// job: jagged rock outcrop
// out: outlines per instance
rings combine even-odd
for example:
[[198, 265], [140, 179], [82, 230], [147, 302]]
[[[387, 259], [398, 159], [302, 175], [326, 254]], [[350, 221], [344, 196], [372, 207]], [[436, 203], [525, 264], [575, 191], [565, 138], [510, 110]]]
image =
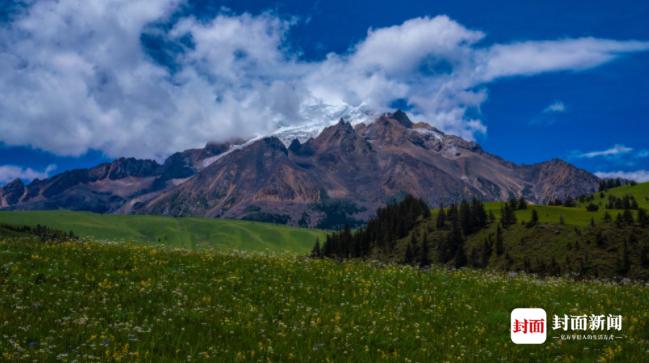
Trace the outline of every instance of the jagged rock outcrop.
[[201, 215], [215, 217], [257, 219], [323, 227], [364, 221], [380, 206], [407, 193], [422, 198], [432, 205], [446, 204], [473, 197], [485, 200], [502, 200], [522, 196], [535, 203], [592, 193], [597, 190], [598, 179], [590, 173], [558, 160], [532, 165], [517, 165], [487, 153], [477, 144], [442, 132], [426, 124], [413, 124], [402, 111], [383, 115], [370, 124], [351, 125], [343, 120], [325, 129], [316, 137], [304, 143], [294, 140], [287, 149], [277, 138], [266, 138], [221, 158], [186, 182], [163, 192], [130, 212], [176, 215]]
[[445, 134], [428, 124], [411, 122], [403, 111], [382, 115], [372, 122], [352, 125], [341, 119], [338, 123], [324, 129], [318, 136], [304, 141], [292, 140], [287, 148], [276, 136], [246, 142], [239, 140], [221, 144], [211, 143], [200, 149], [192, 149], [173, 154], [161, 165], [154, 161], [123, 158], [88, 169], [71, 170], [44, 180], [36, 180], [25, 186], [19, 179], [0, 189], [0, 209], [68, 209], [101, 212], [158, 214], [178, 216], [201, 216], [234, 218], [323, 227], [336, 227], [345, 223], [357, 224], [367, 220], [377, 208], [406, 194], [412, 194], [435, 206], [475, 197], [484, 200], [503, 200], [523, 196], [534, 204], [592, 193], [598, 189], [599, 179], [587, 172], [557, 159], [533, 165], [517, 165], [485, 152], [478, 144]]
[[84, 210], [103, 213], [120, 211], [129, 201], [152, 198], [163, 190], [183, 182], [210, 164], [212, 158], [226, 152], [234, 145], [242, 143], [241, 139], [227, 143], [209, 143], [204, 148], [187, 150], [173, 154], [161, 165], [153, 160], [143, 160], [132, 158], [120, 158], [108, 163], [103, 163], [92, 168], [70, 170], [43, 180], [37, 179], [26, 185], [18, 179], [0, 189], [0, 208], [32, 210], [43, 209], [59, 209]]
[[4, 186], [0, 191], [0, 208], [9, 206], [14, 205], [18, 202], [25, 192], [25, 185], [20, 179], [16, 179]]

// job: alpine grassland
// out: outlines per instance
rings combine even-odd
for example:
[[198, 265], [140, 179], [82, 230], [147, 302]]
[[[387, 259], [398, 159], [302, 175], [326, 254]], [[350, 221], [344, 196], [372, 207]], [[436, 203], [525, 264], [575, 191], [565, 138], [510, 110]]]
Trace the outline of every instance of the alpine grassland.
[[[377, 217], [355, 231], [348, 228], [326, 236], [325, 232], [254, 222], [144, 216], [121, 216], [59, 211], [0, 213], [0, 360], [51, 362], [129, 361], [158, 362], [194, 361], [215, 362], [500, 362], [644, 362], [649, 354], [649, 236], [645, 207], [646, 184], [609, 189], [562, 205], [526, 205], [522, 202], [494, 203], [473, 202], [446, 209], [446, 216], [412, 196], [378, 211]], [[547, 342], [537, 345], [515, 345], [510, 339], [510, 312], [516, 308], [543, 308], [547, 313]], [[554, 326], [554, 316], [622, 316], [621, 329], [565, 330]]]
[[608, 196], [611, 195], [615, 196], [619, 198], [628, 195], [633, 196], [637, 201], [639, 206], [644, 208], [649, 209], [649, 183], [645, 182], [645, 183], [632, 184], [624, 185], [606, 190], [599, 193], [594, 194], [594, 203], [597, 204], [604, 205], [607, 201]]
[[179, 218], [152, 216], [115, 215], [68, 211], [0, 211], [0, 223], [35, 226], [39, 224], [64, 231], [70, 231], [87, 240], [117, 242], [134, 242], [192, 249], [214, 248], [224, 250], [258, 251], [305, 254], [310, 250], [317, 239], [323, 240], [325, 232], [314, 229], [299, 228], [276, 224], [248, 221], [191, 217]]
[[[72, 362], [108, 361], [301, 362], [397, 362], [485, 361], [642, 362], [649, 356], [649, 285], [641, 283], [621, 283], [553, 278], [538, 279], [527, 274], [507, 274], [467, 269], [454, 270], [433, 266], [425, 270], [410, 266], [353, 260], [344, 262], [287, 255], [161, 248], [144, 244], [80, 242], [44, 243], [21, 237], [8, 237], [0, 241], [0, 359], [5, 361]], [[519, 307], [540, 307], [546, 309], [550, 326], [553, 314], [622, 314], [622, 331], [614, 331], [614, 340], [561, 340], [560, 333], [548, 326], [548, 340], [542, 345], [514, 345], [510, 340], [510, 311]]]

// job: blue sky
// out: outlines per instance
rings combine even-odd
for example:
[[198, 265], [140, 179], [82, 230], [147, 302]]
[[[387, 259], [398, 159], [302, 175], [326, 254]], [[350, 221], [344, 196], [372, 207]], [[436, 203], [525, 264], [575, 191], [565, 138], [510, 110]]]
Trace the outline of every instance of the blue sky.
[[649, 30], [649, 3], [630, 1], [553, 2], [385, 1], [184, 1], [174, 0], [132, 1], [120, 0], [79, 2], [71, 0], [2, 2], [0, 10], [0, 184], [17, 176], [28, 179], [101, 162], [120, 155], [162, 159], [171, 152], [217, 140], [269, 132], [279, 126], [306, 121], [314, 106], [363, 104], [381, 111], [395, 104], [405, 105], [413, 118], [427, 121], [447, 131], [478, 141], [488, 151], [518, 163], [531, 163], [558, 157], [595, 172], [649, 180]]

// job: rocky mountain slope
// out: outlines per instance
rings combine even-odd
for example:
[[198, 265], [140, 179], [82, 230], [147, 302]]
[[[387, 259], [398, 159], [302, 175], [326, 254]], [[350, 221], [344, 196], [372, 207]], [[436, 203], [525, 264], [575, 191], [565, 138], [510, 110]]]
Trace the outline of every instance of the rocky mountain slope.
[[28, 185], [17, 179], [0, 189], [0, 208], [29, 210], [46, 209], [59, 209], [82, 210], [104, 213], [117, 211], [128, 201], [146, 195], [154, 195], [167, 188], [183, 182], [204, 168], [215, 157], [229, 150], [233, 144], [242, 142], [240, 139], [230, 143], [216, 144], [211, 143], [200, 149], [191, 149], [171, 155], [162, 165], [152, 160], [140, 160], [133, 158], [120, 158], [110, 163], [104, 163], [92, 168], [70, 170], [43, 180], [36, 179]]
[[61, 208], [102, 212], [173, 215], [178, 216], [194, 215], [268, 221], [312, 226], [331, 227], [347, 223], [354, 224], [366, 221], [379, 206], [408, 193], [424, 199], [431, 205], [448, 204], [462, 199], [475, 197], [484, 200], [502, 200], [522, 196], [535, 203], [593, 193], [598, 188], [598, 178], [559, 159], [532, 165], [516, 165], [483, 151], [478, 144], [445, 134], [427, 124], [411, 122], [405, 113], [398, 111], [381, 115], [375, 121], [351, 124], [343, 120], [326, 128], [317, 136], [302, 143], [296, 139], [289, 143], [281, 134], [245, 141], [239, 140], [223, 144], [208, 144], [205, 148], [189, 150], [172, 155], [162, 165], [150, 160], [120, 159], [94, 168], [68, 171], [43, 181], [37, 180], [28, 185], [16, 180], [0, 190], [0, 207], [14, 209], [54, 209]]
[[479, 145], [443, 133], [427, 124], [413, 124], [402, 111], [382, 115], [372, 123], [353, 126], [342, 120], [303, 144], [295, 140], [287, 147], [276, 137], [263, 138], [249, 146], [221, 158], [184, 183], [169, 189], [128, 212], [173, 215], [194, 215], [261, 220], [325, 227], [365, 220], [380, 206], [407, 193], [423, 198], [431, 205], [446, 204], [465, 198], [475, 197], [485, 200], [502, 200], [522, 196], [535, 203], [592, 193], [598, 188], [598, 178], [558, 159], [534, 165], [516, 165], [484, 152]]

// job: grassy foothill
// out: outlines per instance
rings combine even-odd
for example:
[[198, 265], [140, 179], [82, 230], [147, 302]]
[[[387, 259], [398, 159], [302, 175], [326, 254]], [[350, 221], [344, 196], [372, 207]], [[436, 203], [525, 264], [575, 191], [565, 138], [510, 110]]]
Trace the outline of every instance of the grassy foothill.
[[86, 212], [58, 211], [0, 211], [0, 223], [34, 226], [38, 224], [64, 231], [72, 231], [76, 236], [97, 241], [148, 243], [190, 249], [199, 249], [212, 248], [224, 250], [232, 250], [306, 254], [313, 246], [318, 237], [321, 241], [325, 235], [325, 231], [258, 222], [222, 219], [196, 218], [192, 217], [178, 218], [159, 216], [117, 215], [108, 215]]
[[[649, 353], [649, 289], [648, 285], [574, 281], [558, 278], [539, 280], [523, 275], [497, 274], [466, 269], [450, 270], [437, 267], [422, 271], [413, 267], [357, 261], [339, 263], [331, 260], [309, 259], [293, 255], [263, 256], [258, 254], [176, 250], [139, 244], [53, 243], [2, 240], [0, 246], [0, 359], [6, 361], [220, 361], [306, 362], [341, 361], [366, 362], [389, 361], [421, 362], [440, 361], [619, 361], [644, 361]], [[622, 338], [611, 341], [563, 341], [550, 329], [545, 345], [514, 345], [509, 338], [509, 312], [516, 307], [543, 307], [551, 320], [552, 314], [623, 314]]]
[[[558, 224], [562, 221], [564, 224], [577, 226], [588, 226], [593, 219], [596, 223], [603, 221], [606, 212], [614, 219], [616, 215], [623, 212], [623, 210], [617, 209], [606, 209], [609, 196], [620, 198], [627, 196], [632, 196], [637, 203], [639, 208], [643, 208], [649, 210], [649, 183], [639, 183], [641, 184], [626, 185], [610, 189], [605, 191], [594, 193], [591, 200], [581, 202], [577, 200], [575, 206], [571, 207], [552, 205], [536, 205], [530, 204], [527, 209], [516, 211], [516, 216], [519, 221], [529, 221], [533, 210], [537, 211], [540, 223], [549, 223]], [[493, 212], [496, 217], [500, 219], [503, 202], [485, 202], [485, 209], [489, 212]], [[588, 211], [587, 207], [591, 203], [599, 208], [595, 211]], [[436, 209], [434, 209], [432, 214], [436, 214]], [[633, 211], [635, 217], [638, 211]]]

